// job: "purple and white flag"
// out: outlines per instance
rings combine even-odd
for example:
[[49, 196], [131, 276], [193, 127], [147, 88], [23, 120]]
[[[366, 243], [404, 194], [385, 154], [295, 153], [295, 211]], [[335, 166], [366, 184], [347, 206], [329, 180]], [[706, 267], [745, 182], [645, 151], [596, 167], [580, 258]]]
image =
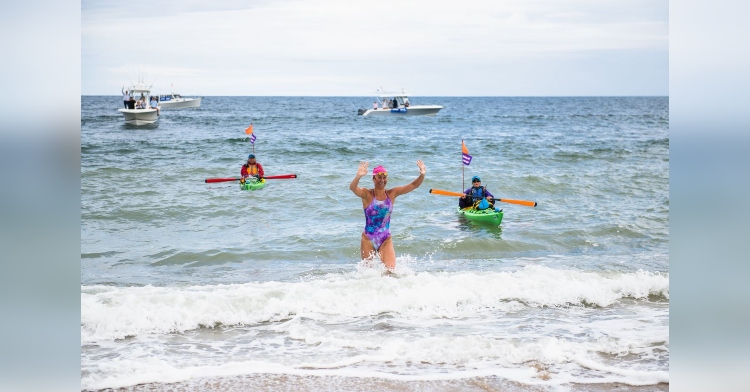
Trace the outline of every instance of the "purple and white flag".
[[470, 165], [472, 158], [472, 156], [466, 153], [462, 153], [462, 160], [464, 165]]
[[250, 138], [250, 139], [251, 144], [255, 144], [254, 143], [256, 139], [256, 138], [255, 134], [252, 134]]

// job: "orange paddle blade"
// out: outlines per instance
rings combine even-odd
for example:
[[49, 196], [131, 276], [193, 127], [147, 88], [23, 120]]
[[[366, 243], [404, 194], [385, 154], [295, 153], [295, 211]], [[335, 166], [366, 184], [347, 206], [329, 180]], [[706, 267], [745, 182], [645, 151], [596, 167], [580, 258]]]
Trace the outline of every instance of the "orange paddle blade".
[[456, 192], [452, 192], [443, 190], [435, 189], [430, 189], [429, 192], [430, 193], [441, 195], [450, 196], [456, 196], [461, 197], [459, 196], [464, 196], [464, 194]]
[[515, 204], [532, 207], [536, 207], [537, 206], [537, 202], [531, 201], [518, 200], [506, 199], [495, 199], [498, 201], [508, 203]]

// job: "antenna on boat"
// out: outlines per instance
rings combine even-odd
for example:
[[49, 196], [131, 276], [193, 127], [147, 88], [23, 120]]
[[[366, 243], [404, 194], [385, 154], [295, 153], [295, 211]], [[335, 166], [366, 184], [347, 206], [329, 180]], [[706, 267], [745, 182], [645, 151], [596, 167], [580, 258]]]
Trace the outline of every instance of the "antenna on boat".
[[153, 86], [160, 75], [161, 74], [157, 74], [157, 75], [154, 79], [152, 83], [149, 87], [149, 88], [153, 87]]

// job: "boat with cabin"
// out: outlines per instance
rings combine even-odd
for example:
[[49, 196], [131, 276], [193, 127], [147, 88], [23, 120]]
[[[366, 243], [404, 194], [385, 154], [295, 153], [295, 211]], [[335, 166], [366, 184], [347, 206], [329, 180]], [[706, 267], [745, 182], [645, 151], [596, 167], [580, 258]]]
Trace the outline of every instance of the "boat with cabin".
[[123, 115], [126, 124], [138, 126], [152, 124], [158, 120], [159, 116], [159, 107], [153, 109], [150, 105], [151, 94], [149, 86], [142, 82], [139, 82], [128, 89], [130, 97], [127, 108], [122, 108], [117, 110]]
[[358, 109], [358, 115], [369, 116], [386, 116], [435, 115], [444, 107], [439, 105], [412, 105], [409, 99], [409, 94], [403, 90], [400, 92], [392, 92], [378, 91], [378, 101], [374, 102], [372, 109]]
[[194, 98], [182, 97], [180, 94], [172, 92], [172, 93], [164, 95], [159, 95], [159, 103], [160, 107], [165, 108], [197, 108], [201, 106], [202, 97]]

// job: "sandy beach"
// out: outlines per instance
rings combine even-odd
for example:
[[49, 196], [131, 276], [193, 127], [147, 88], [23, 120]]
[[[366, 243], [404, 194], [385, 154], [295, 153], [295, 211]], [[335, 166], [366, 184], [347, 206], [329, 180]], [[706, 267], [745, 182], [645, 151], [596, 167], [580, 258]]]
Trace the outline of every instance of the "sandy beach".
[[[554, 390], [554, 386], [543, 385], [533, 386], [525, 385], [493, 377], [487, 377], [452, 380], [430, 381], [399, 381], [371, 378], [365, 378], [300, 376], [269, 374], [259, 374], [247, 376], [201, 379], [188, 382], [143, 384], [125, 388], [102, 390], [119, 392], [160, 391], [281, 391], [319, 391], [342, 390], [354, 392], [359, 391], [391, 391], [395, 392], [414, 391], [476, 392], [504, 391], [509, 392], [538, 392]], [[563, 386], [572, 392], [610, 391], [625, 392], [669, 391], [669, 384], [661, 383], [656, 385], [636, 386], [612, 383], [602, 384], [567, 384]]]

